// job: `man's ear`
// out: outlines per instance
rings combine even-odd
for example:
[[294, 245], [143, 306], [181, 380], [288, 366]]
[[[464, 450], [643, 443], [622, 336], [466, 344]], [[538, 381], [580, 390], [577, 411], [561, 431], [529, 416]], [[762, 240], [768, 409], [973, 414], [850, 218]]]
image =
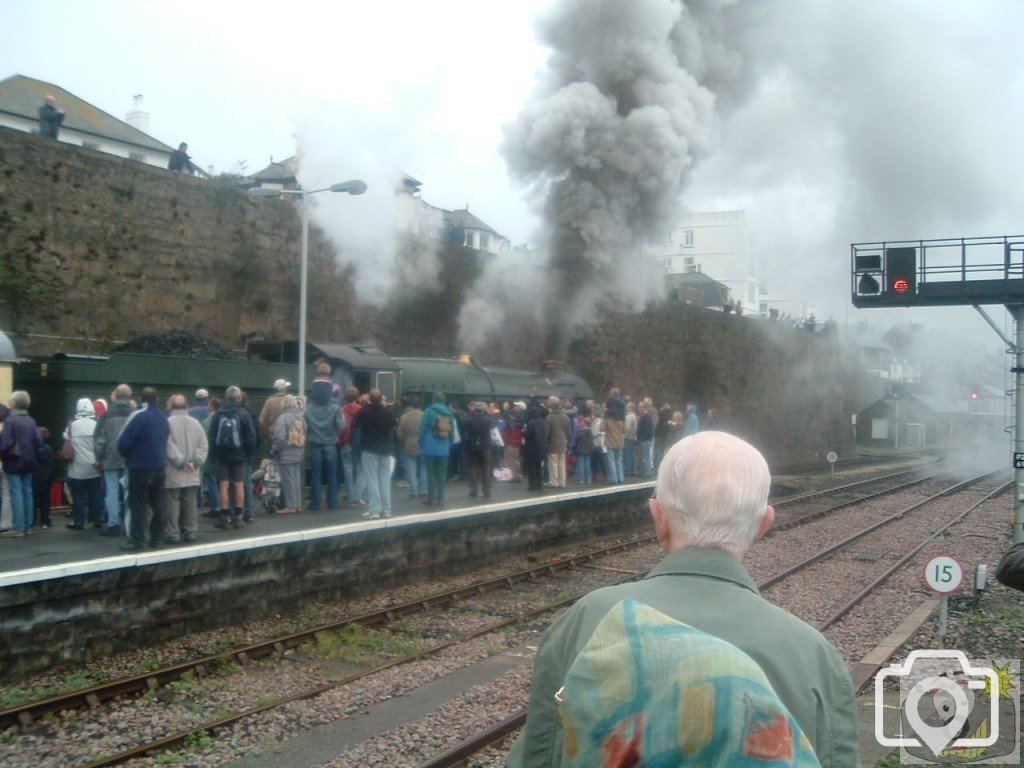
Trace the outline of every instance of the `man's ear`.
[[770, 529], [775, 519], [775, 513], [774, 509], [771, 505], [767, 505], [763, 516], [758, 528], [757, 534], [755, 538], [755, 542], [761, 540], [767, 533]]
[[649, 500], [649, 510], [654, 523], [659, 543], [664, 547], [667, 547], [671, 540], [671, 532], [667, 513], [661, 504], [657, 499], [653, 498]]

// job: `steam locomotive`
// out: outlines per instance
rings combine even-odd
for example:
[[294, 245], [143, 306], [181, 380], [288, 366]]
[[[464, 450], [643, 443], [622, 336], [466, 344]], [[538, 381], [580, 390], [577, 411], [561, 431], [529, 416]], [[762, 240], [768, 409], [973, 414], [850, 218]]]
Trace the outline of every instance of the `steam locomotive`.
[[[257, 410], [272, 392], [273, 382], [279, 378], [294, 381], [298, 356], [297, 342], [267, 342], [250, 345], [248, 354], [262, 359], [243, 361], [118, 352], [107, 356], [60, 354], [49, 357], [24, 357], [14, 368], [14, 388], [28, 390], [32, 397], [32, 412], [37, 422], [59, 435], [73, 415], [77, 398], [108, 398], [114, 386], [124, 381], [134, 387], [155, 386], [163, 397], [178, 391], [190, 398], [197, 387], [203, 387], [219, 396], [227, 386], [237, 385], [248, 393], [251, 407]], [[378, 387], [392, 403], [409, 394], [427, 395], [440, 390], [448, 399], [462, 403], [479, 399], [490, 401], [522, 400], [534, 395], [584, 400], [594, 396], [591, 387], [575, 373], [559, 364], [549, 364], [537, 371], [485, 367], [469, 354], [454, 358], [391, 357], [370, 345], [307, 344], [306, 358], [310, 363], [306, 381], [312, 380], [315, 364], [323, 360], [331, 365], [333, 379], [343, 390], [352, 384], [364, 392]]]

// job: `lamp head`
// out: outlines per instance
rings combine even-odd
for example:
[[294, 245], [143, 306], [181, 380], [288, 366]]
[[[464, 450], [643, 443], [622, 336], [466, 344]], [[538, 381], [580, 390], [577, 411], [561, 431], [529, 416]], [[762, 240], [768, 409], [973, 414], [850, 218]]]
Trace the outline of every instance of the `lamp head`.
[[282, 190], [277, 188], [257, 187], [252, 187], [247, 190], [247, 195], [250, 197], [282, 197]]
[[333, 192], [345, 192], [351, 195], [360, 195], [366, 192], [367, 185], [363, 180], [355, 179], [334, 184], [329, 187], [329, 190]]

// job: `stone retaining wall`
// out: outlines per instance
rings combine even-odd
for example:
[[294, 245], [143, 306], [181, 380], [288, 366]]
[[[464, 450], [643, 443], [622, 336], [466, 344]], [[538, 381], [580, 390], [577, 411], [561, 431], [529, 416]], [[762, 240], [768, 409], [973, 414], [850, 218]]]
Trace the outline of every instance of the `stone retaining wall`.
[[650, 489], [636, 489], [582, 499], [556, 500], [523, 508], [468, 513], [404, 525], [399, 518], [385, 527], [360, 527], [328, 537], [218, 553], [149, 565], [136, 565], [0, 588], [0, 678], [36, 673], [58, 664], [84, 662], [203, 631], [289, 611], [306, 602], [364, 595], [417, 579], [426, 579], [500, 562], [507, 554], [569, 544], [618, 531], [632, 532], [649, 521], [644, 502]]

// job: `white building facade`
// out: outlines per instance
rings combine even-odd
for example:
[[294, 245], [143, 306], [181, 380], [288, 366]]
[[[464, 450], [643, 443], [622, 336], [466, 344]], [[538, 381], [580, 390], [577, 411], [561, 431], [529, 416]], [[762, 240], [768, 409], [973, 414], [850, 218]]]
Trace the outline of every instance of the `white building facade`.
[[0, 126], [30, 133], [38, 133], [38, 111], [47, 95], [54, 95], [58, 109], [65, 112], [65, 119], [58, 133], [58, 141], [159, 167], [166, 168], [173, 148], [148, 135], [149, 114], [143, 109], [141, 96], [133, 96], [133, 107], [124, 120], [116, 118], [57, 85], [19, 75], [15, 75], [0, 81]]
[[683, 215], [673, 230], [668, 244], [655, 255], [663, 264], [667, 275], [675, 275], [700, 272], [728, 287], [734, 303], [738, 302], [744, 314], [758, 314], [760, 310], [760, 273], [757, 259], [749, 253], [747, 224], [744, 211], [690, 213]]

